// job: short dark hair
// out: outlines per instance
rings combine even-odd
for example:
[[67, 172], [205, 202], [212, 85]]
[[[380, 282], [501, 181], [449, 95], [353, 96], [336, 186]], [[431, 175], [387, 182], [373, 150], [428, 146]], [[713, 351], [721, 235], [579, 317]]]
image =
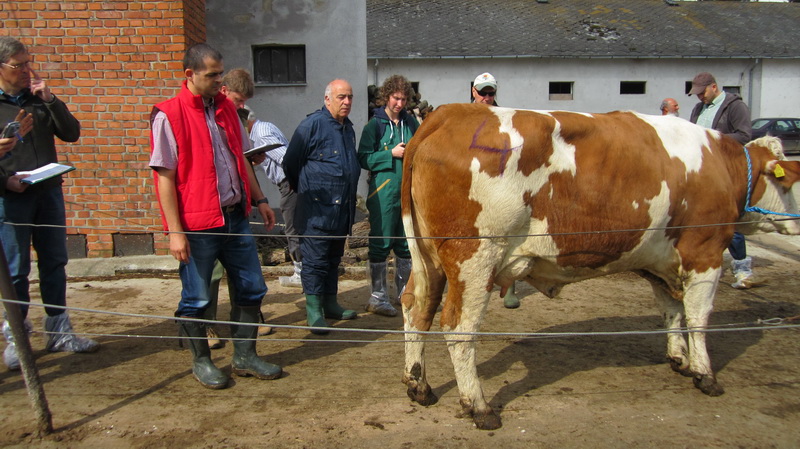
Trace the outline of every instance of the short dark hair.
[[230, 91], [238, 93], [248, 99], [252, 98], [254, 95], [254, 82], [252, 76], [246, 69], [240, 68], [235, 68], [225, 74], [223, 78], [222, 82], [228, 89]]
[[7, 36], [0, 36], [0, 62], [6, 63], [11, 57], [20, 53], [27, 51], [25, 45], [18, 40], [14, 38]]
[[184, 70], [189, 69], [197, 71], [205, 68], [204, 58], [210, 58], [215, 61], [222, 61], [223, 58], [221, 53], [207, 44], [203, 43], [199, 43], [193, 45], [187, 49], [183, 61]]

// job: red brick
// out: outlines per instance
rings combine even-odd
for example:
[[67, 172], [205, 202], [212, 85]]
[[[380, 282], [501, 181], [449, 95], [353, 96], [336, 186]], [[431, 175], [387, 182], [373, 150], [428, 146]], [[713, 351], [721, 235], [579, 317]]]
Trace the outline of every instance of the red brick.
[[[79, 169], [65, 178], [65, 193], [68, 197], [68, 223], [71, 232], [86, 234], [90, 257], [113, 255], [113, 243], [110, 234], [126, 227], [148, 227], [157, 234], [154, 239], [158, 253], [167, 254], [168, 240], [160, 233], [161, 221], [152, 183], [152, 173], [147, 166], [150, 151], [148, 120], [152, 105], [175, 94], [183, 77], [181, 60], [186, 44], [205, 40], [205, 1], [175, 0], [152, 2], [70, 0], [50, 3], [30, 1], [4, 2], [13, 5], [13, 17], [0, 10], [0, 35], [10, 28], [21, 30], [22, 39], [36, 57], [37, 67], [56, 93], [65, 100], [82, 124], [82, 138], [75, 144], [58, 142], [60, 152]], [[99, 225], [106, 226], [115, 230], [89, 229]]]

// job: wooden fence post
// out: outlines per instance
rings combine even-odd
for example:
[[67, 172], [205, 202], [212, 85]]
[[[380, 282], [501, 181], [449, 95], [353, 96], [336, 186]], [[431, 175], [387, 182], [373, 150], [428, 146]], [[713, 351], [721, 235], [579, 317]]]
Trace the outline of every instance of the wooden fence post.
[[[53, 432], [52, 418], [36, 364], [33, 356], [28, 334], [25, 328], [21, 310], [19, 304], [4, 302], [6, 317], [11, 329], [20, 363], [21, 369], [31, 403], [37, 418], [37, 424], [36, 435], [40, 437]], [[0, 242], [0, 295], [3, 299], [18, 300], [11, 277], [2, 242]]]

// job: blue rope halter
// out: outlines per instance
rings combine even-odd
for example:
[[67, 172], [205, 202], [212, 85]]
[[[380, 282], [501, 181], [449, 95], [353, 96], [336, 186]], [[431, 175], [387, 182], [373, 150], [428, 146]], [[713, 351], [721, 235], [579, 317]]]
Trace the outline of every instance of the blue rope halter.
[[758, 207], [750, 206], [752, 178], [752, 164], [749, 152], [747, 148], [743, 147], [746, 156], [748, 172], [747, 187], [746, 202], [744, 212], [754, 212], [766, 215], [779, 215], [783, 216], [800, 218], [800, 214], [794, 214], [777, 212], [764, 209]]

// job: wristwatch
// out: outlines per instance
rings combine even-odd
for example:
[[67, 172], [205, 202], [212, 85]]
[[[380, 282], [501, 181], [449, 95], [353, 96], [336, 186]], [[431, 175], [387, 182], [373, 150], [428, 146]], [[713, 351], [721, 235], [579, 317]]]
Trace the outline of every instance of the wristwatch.
[[267, 204], [268, 206], [269, 202], [268, 199], [265, 197], [255, 201], [254, 204], [256, 207], [261, 204]]

